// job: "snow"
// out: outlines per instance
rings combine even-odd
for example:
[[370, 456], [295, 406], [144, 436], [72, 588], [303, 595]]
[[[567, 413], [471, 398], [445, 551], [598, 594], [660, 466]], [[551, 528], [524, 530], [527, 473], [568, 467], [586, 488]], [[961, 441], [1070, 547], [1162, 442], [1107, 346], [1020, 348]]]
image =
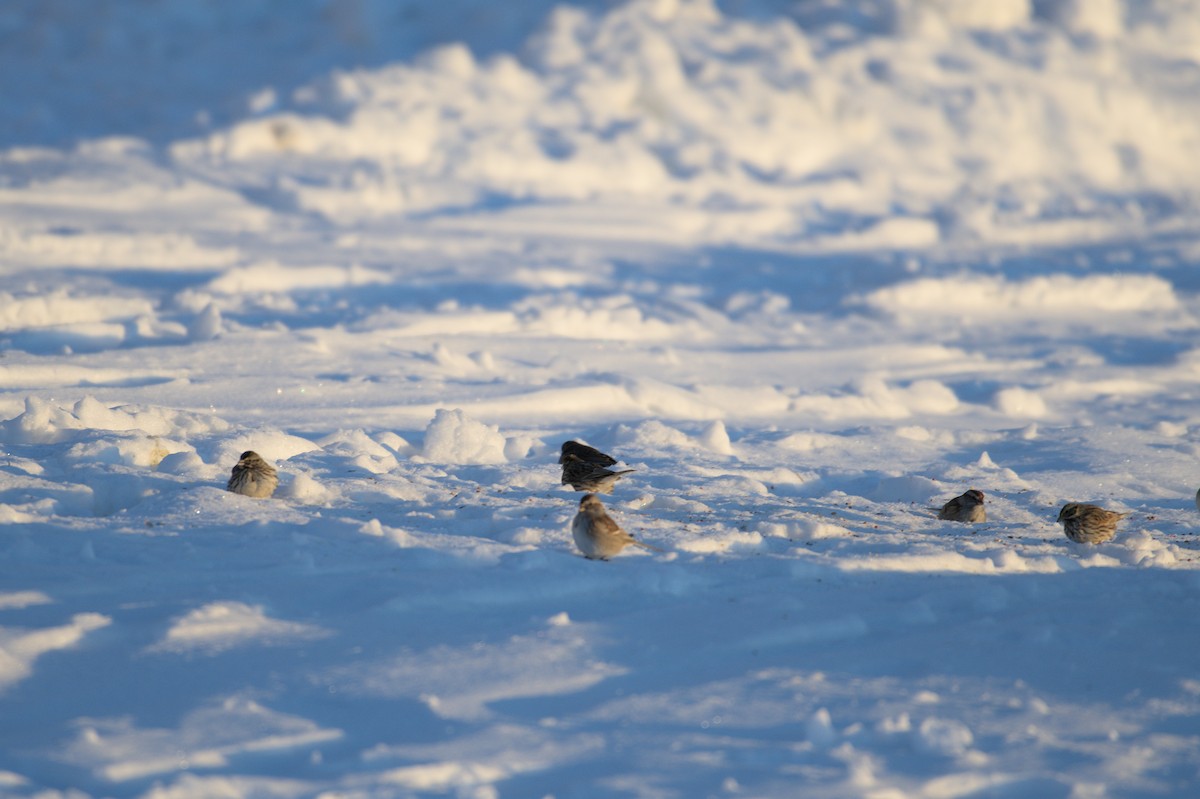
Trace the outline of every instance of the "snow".
[[[575, 3], [384, 0], [194, 3], [47, 0], [8, 4], [0, 20], [0, 682], [0, 795], [20, 799], [263, 797], [948, 797], [1192, 797], [1200, 793], [1200, 543], [1196, 538], [1200, 342], [1200, 6], [1193, 0], [871, 0], [579, 0]], [[605, 563], [580, 558], [569, 531], [581, 495], [560, 484], [559, 446], [583, 440], [634, 470], [603, 502], [629, 533], [664, 552], [627, 551]], [[1132, 512], [1108, 544], [1071, 544], [1053, 521], [1067, 500]], [[260, 501], [224, 491], [230, 468], [249, 449], [280, 470], [275, 497]], [[936, 508], [971, 487], [987, 494], [986, 524], [938, 521]]]
[[241, 602], [216, 602], [197, 608], [176, 621], [168, 630], [164, 639], [151, 649], [158, 651], [182, 652], [199, 649], [214, 653], [242, 644], [264, 644], [291, 638], [321, 638], [329, 633], [315, 626], [268, 618], [260, 605], [252, 607]]
[[0, 688], [27, 678], [33, 671], [33, 662], [47, 652], [70, 647], [91, 631], [111, 624], [111, 619], [96, 613], [82, 613], [74, 615], [69, 624], [26, 632], [16, 628], [0, 627]]
[[455, 464], [503, 464], [508, 462], [505, 452], [505, 437], [500, 434], [497, 426], [484, 424], [469, 417], [459, 409], [450, 410], [438, 409], [425, 431], [422, 457], [431, 462]]

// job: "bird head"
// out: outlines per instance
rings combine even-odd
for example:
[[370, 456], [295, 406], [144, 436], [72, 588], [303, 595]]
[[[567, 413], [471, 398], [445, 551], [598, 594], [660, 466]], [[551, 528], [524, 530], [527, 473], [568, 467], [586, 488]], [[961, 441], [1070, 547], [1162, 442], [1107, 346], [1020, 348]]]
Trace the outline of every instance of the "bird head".
[[579, 507], [581, 511], [588, 512], [599, 510], [603, 511], [603, 504], [597, 495], [593, 493], [588, 493], [581, 498]]

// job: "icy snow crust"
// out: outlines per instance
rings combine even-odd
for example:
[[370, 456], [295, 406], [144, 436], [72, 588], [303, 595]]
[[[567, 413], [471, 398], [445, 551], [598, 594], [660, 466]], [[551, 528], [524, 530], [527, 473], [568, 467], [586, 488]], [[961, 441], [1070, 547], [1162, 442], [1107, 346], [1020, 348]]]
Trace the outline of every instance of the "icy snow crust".
[[[1200, 796], [1200, 541], [1196, 540], [1200, 377], [1200, 6], [1181, 0], [811, 2], [660, 0], [584, 4], [317, 0], [218, 3], [13, 2], [0, 15], [0, 502], [0, 795], [7, 797], [788, 797], [1085, 799]], [[604, 502], [630, 533], [666, 552], [627, 551], [607, 564], [579, 557], [568, 530], [580, 496], [559, 484], [558, 446], [574, 437], [636, 469]], [[1053, 520], [1067, 500], [1132, 512], [1110, 544], [1072, 545]], [[280, 469], [276, 497], [257, 501], [223, 491], [232, 464], [250, 448]], [[938, 522], [935, 508], [973, 486], [987, 493], [987, 523]]]

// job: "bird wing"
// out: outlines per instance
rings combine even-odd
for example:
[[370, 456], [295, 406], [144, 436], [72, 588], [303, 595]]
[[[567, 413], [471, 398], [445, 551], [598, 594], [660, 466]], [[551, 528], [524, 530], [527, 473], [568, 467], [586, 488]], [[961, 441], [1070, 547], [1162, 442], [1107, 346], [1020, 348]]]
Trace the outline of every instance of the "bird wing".
[[563, 444], [559, 464], [563, 463], [572, 456], [582, 461], [601, 466], [609, 466], [617, 464], [617, 460], [606, 454], [594, 448], [576, 441], [568, 441]]
[[587, 462], [569, 453], [563, 467], [562, 481], [571, 483], [595, 481], [617, 474], [624, 474], [628, 472], [614, 472], [602, 466]]

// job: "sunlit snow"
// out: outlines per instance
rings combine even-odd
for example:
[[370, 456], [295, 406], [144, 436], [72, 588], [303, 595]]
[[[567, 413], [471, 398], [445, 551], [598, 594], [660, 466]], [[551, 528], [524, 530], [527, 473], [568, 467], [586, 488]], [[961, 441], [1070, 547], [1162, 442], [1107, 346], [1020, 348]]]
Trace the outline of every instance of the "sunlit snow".
[[[18, 0], [0, 10], [0, 778], [0, 796], [19, 799], [506, 798], [1122, 799], [1200, 796], [1200, 467], [1200, 5], [1194, 0], [524, 0], [248, 0], [232, 3]], [[629, 549], [605, 563], [581, 558], [569, 529], [582, 495], [561, 484], [560, 444], [574, 438], [634, 469], [602, 500], [618, 524], [663, 552]], [[1130, 512], [1109, 544], [1072, 544], [1054, 519], [1068, 500]], [[276, 495], [254, 500], [224, 490], [232, 465], [249, 449], [279, 469]], [[986, 523], [938, 521], [940, 505], [973, 487], [986, 493]]]

